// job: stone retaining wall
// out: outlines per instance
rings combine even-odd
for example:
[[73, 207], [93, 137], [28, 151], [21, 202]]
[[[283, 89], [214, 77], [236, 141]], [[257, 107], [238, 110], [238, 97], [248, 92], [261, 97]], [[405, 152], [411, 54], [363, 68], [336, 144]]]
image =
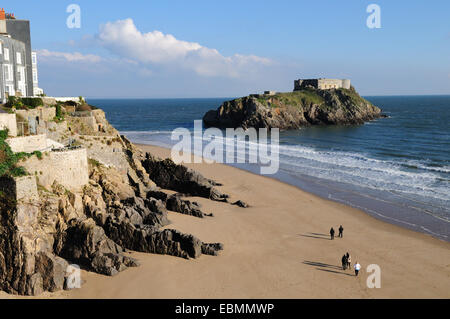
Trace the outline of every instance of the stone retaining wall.
[[55, 181], [70, 190], [75, 191], [80, 191], [89, 181], [88, 169], [87, 152], [85, 148], [80, 149], [51, 152], [44, 154], [42, 159], [40, 160], [35, 156], [27, 160], [23, 165], [29, 173], [37, 176], [38, 183], [48, 189], [50, 188]]
[[8, 129], [9, 131], [8, 135], [13, 136], [17, 136], [17, 131], [16, 114], [2, 113], [0, 113], [0, 130]]

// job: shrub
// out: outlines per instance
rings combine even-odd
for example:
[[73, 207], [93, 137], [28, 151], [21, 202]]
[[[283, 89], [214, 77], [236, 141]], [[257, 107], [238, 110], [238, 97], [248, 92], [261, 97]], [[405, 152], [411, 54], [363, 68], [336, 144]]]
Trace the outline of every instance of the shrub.
[[100, 167], [101, 165], [102, 164], [98, 161], [94, 159], [90, 158], [88, 158], [88, 162], [91, 167]]
[[44, 104], [42, 99], [40, 98], [22, 98], [13, 96], [9, 96], [6, 105], [8, 108], [25, 109], [33, 109], [39, 106], [43, 106]]
[[31, 153], [23, 153], [25, 152], [18, 153], [14, 153], [6, 142], [5, 140], [7, 136], [7, 132], [8, 131], [4, 130], [0, 132], [0, 177], [5, 176], [19, 177], [27, 175], [26, 171], [23, 167], [17, 166], [18, 162], [34, 155], [35, 155], [40, 159], [42, 159], [42, 153], [38, 151]]
[[32, 109], [37, 108], [35, 107], [43, 106], [44, 104], [42, 98], [33, 98], [29, 97], [31, 98], [20, 98], [22, 103], [28, 107]]
[[63, 121], [64, 119], [64, 114], [62, 110], [61, 103], [60, 105], [59, 103], [55, 105], [56, 110], [56, 114], [54, 120], [54, 121], [59, 122]]
[[6, 107], [10, 108], [14, 108], [19, 109], [25, 108], [25, 107], [22, 102], [21, 99], [14, 96], [9, 96], [6, 105]]
[[92, 110], [91, 106], [85, 103], [81, 104], [76, 107], [76, 110], [77, 112], [92, 111]]
[[0, 130], [0, 140], [4, 140], [8, 138], [9, 130], [7, 127], [5, 130]]
[[15, 167], [11, 168], [10, 172], [9, 172], [11, 176], [16, 177], [26, 176], [27, 174], [26, 170], [24, 168], [19, 166], [20, 167]]
[[42, 160], [42, 156], [43, 158], [42, 152], [38, 151], [33, 152], [34, 156], [35, 154], [39, 160]]

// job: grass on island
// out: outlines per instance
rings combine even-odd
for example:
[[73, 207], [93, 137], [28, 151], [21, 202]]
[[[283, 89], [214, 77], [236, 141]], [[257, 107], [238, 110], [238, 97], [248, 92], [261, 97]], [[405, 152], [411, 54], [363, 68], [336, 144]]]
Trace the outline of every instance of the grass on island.
[[274, 108], [291, 106], [292, 107], [303, 107], [304, 105], [319, 104], [319, 105], [325, 103], [324, 99], [320, 96], [313, 90], [306, 89], [301, 91], [288, 92], [284, 93], [278, 93], [274, 95], [261, 95], [256, 98], [259, 102], [265, 106]]
[[[320, 95], [316, 89], [302, 89], [304, 90], [282, 93], [278, 93], [274, 95], [259, 95], [255, 97], [261, 104], [267, 107], [277, 108], [282, 107], [295, 107], [302, 108], [311, 105], [317, 105], [320, 107], [326, 107], [327, 103], [324, 97]], [[363, 98], [353, 89], [347, 89], [342, 88], [331, 91], [338, 96], [341, 101], [350, 100], [352, 105], [359, 105], [372, 104]]]

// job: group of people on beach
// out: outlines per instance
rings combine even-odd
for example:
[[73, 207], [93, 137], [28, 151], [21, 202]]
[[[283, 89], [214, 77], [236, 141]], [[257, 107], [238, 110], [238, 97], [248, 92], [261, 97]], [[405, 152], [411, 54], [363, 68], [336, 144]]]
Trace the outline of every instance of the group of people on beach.
[[[340, 225], [339, 230], [338, 228], [339, 232], [338, 237], [343, 238], [343, 233], [344, 229], [342, 225]], [[334, 240], [335, 231], [333, 227], [330, 230], [331, 241], [332, 240]]]
[[[349, 253], [347, 252], [348, 253], [344, 254], [341, 260], [343, 269], [345, 272], [346, 268], [351, 269], [351, 257]], [[355, 272], [355, 276], [358, 276], [358, 274], [361, 268], [361, 266], [356, 260], [356, 262], [353, 267]], [[343, 238], [343, 233], [344, 229], [342, 225], [341, 224], [338, 230], [339, 232], [338, 237]], [[335, 231], [333, 227], [330, 230], [331, 241], [332, 240], [334, 240]]]
[[[344, 254], [341, 260], [342, 261], [342, 265], [344, 272], [347, 268], [350, 269], [351, 267], [351, 257], [349, 253], [347, 252], [348, 253]], [[353, 267], [355, 272], [355, 276], [358, 276], [358, 274], [361, 268], [361, 266], [356, 260], [356, 262]]]

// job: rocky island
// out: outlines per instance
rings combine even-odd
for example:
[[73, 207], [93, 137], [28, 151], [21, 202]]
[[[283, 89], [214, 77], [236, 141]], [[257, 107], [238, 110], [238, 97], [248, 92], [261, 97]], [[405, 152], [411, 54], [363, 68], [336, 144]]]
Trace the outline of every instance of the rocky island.
[[264, 94], [255, 94], [225, 102], [216, 110], [208, 111], [203, 118], [205, 127], [234, 128], [241, 127], [245, 129], [250, 127], [261, 128], [298, 129], [305, 126], [318, 125], [348, 125], [361, 124], [384, 116], [379, 108], [360, 96], [352, 86], [348, 88], [331, 85], [329, 89], [326, 85], [316, 84], [298, 85], [296, 80], [296, 87], [293, 92], [277, 93], [268, 91]]
[[212, 214], [203, 213], [199, 204], [186, 200], [185, 195], [204, 197], [214, 201], [227, 202], [229, 197], [218, 190], [219, 184], [184, 166], [176, 164], [169, 159], [164, 160], [142, 152], [109, 124], [103, 111], [90, 106], [83, 101], [62, 103], [48, 98], [29, 99], [12, 98], [2, 107], [0, 117], [0, 289], [12, 294], [38, 295], [45, 291], [54, 292], [68, 287], [68, 264], [75, 264], [87, 270], [110, 276], [130, 267], [138, 266], [139, 262], [128, 255], [127, 250], [170, 255], [185, 258], [198, 258], [201, 254], [216, 255], [224, 246], [219, 243], [206, 243], [195, 237], [166, 227], [170, 222], [167, 217], [167, 209], [198, 218], [211, 218]]

